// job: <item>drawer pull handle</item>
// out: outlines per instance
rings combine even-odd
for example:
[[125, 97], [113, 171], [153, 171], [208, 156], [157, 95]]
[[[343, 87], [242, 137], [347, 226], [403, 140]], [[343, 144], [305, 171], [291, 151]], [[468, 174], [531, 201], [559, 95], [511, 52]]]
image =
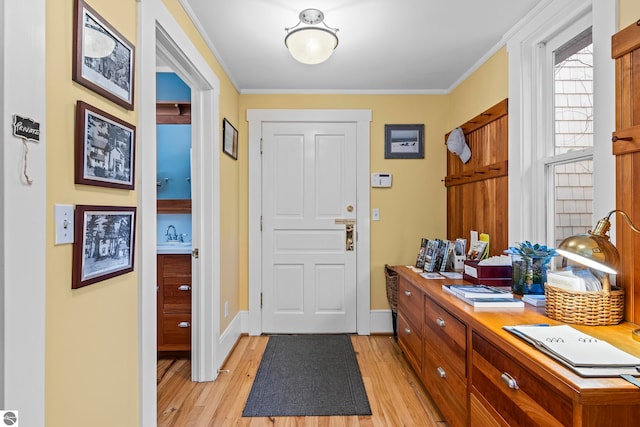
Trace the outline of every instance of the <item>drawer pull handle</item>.
[[438, 373], [441, 378], [446, 378], [446, 373], [444, 369], [440, 367], [438, 367], [437, 370]]
[[441, 327], [445, 327], [445, 321], [441, 318], [437, 318], [436, 321], [437, 325]]
[[410, 335], [411, 333], [411, 329], [409, 328], [405, 328], [404, 330], [407, 335]]
[[404, 293], [407, 297], [411, 297], [412, 295], [411, 291], [407, 290], [405, 290]]
[[505, 372], [501, 376], [502, 381], [511, 389], [516, 390], [520, 389], [519, 388], [519, 387], [516, 380], [509, 374]]
[[187, 291], [191, 290], [191, 287], [188, 285], [182, 285], [178, 287], [178, 290], [183, 291]]
[[179, 322], [178, 325], [180, 328], [189, 328], [190, 326], [190, 322], [182, 321], [184, 322]]

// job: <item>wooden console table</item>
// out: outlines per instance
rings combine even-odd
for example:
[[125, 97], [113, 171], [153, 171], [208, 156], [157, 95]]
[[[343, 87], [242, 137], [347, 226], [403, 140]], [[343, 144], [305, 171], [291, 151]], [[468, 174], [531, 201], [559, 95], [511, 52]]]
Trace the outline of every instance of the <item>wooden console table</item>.
[[[552, 325], [563, 324], [544, 316], [544, 309], [527, 305], [524, 310], [479, 311], [441, 289], [443, 284], [463, 283], [462, 280], [427, 280], [404, 266], [398, 266], [393, 268], [398, 274], [398, 344], [451, 426], [631, 426], [640, 423], [640, 389], [621, 378], [584, 378], [537, 350], [532, 346], [503, 329], [505, 325], [546, 323]], [[619, 325], [590, 327], [571, 325], [583, 332], [608, 342], [640, 358], [640, 342], [634, 341], [630, 333], [638, 325], [623, 323]]]

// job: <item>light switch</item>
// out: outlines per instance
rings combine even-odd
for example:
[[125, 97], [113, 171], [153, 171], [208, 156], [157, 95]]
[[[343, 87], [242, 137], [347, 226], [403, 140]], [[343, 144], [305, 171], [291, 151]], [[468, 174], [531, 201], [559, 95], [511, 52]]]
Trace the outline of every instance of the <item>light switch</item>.
[[74, 241], [74, 205], [64, 205], [56, 204], [54, 209], [55, 225], [56, 234], [55, 237], [55, 245], [73, 243]]
[[372, 220], [375, 221], [379, 221], [380, 219], [380, 212], [379, 208], [373, 208], [372, 211]]

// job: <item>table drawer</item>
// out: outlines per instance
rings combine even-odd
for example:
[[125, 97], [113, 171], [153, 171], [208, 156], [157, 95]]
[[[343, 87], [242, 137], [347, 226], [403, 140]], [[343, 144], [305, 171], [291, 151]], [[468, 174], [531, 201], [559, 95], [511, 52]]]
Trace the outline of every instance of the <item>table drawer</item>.
[[451, 367], [453, 365], [442, 359], [436, 352], [427, 351], [425, 347], [423, 372], [421, 377], [427, 389], [450, 426], [466, 426], [467, 422], [467, 397], [466, 380], [457, 374], [458, 370]]
[[420, 330], [415, 329], [413, 325], [409, 323], [402, 313], [399, 313], [397, 318], [398, 324], [397, 330], [398, 332], [398, 343], [405, 355], [405, 356], [418, 375], [422, 369], [422, 334]]
[[473, 367], [471, 375], [472, 386], [491, 406], [494, 411], [489, 411], [500, 415], [505, 423], [515, 426], [552, 426], [573, 425], [572, 417], [573, 411], [571, 399], [509, 357], [475, 332], [472, 339], [473, 356]]
[[423, 315], [424, 307], [423, 309], [424, 299], [423, 292], [415, 287], [405, 280], [401, 278], [398, 284], [398, 312], [403, 314], [409, 322], [415, 325], [421, 325], [423, 320]]
[[452, 367], [460, 377], [466, 378], [466, 325], [428, 297], [425, 300], [425, 311], [424, 309], [425, 327], [423, 331], [425, 346], [425, 352], [436, 352], [444, 360], [449, 361]]

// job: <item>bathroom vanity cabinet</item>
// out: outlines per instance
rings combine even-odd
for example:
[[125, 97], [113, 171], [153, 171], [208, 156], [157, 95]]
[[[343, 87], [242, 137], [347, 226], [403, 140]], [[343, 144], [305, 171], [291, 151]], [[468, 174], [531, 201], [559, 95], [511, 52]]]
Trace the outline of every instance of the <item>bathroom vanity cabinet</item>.
[[192, 293], [191, 254], [157, 254], [157, 343], [158, 351], [191, 351], [191, 297]]

